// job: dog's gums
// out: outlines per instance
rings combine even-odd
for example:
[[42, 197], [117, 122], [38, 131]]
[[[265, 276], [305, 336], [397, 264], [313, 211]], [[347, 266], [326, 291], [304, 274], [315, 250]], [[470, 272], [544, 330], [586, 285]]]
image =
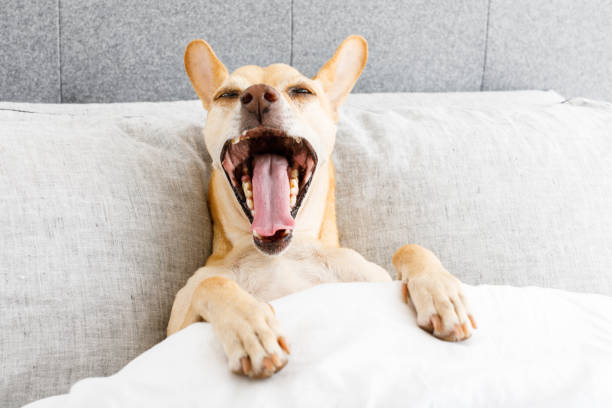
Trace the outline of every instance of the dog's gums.
[[265, 254], [272, 255], [281, 253], [291, 242], [295, 219], [307, 192], [317, 164], [317, 157], [315, 151], [307, 140], [297, 137], [290, 136], [280, 129], [259, 126], [242, 132], [240, 136], [226, 142], [221, 153], [221, 162], [227, 178], [238, 201], [251, 224], [251, 229], [256, 247]]

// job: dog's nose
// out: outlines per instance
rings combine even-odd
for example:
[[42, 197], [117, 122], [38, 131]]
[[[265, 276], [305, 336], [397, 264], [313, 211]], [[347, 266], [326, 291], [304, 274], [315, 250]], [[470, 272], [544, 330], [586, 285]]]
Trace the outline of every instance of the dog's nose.
[[256, 116], [259, 122], [263, 123], [264, 115], [268, 114], [276, 106], [275, 104], [278, 100], [280, 96], [278, 92], [271, 86], [264, 84], [257, 84], [251, 86], [244, 91], [241, 96], [240, 99], [244, 110]]

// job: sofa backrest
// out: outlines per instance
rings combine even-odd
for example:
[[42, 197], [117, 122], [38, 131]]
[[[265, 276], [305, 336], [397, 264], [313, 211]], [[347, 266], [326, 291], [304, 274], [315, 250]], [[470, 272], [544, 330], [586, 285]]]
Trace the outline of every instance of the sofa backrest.
[[442, 0], [434, 2], [422, 0], [349, 1], [307, 0], [201, 0], [162, 2], [150, 0], [127, 1], [111, 0], [102, 2], [91, 0], [28, 1], [4, 0], [0, 25], [0, 100], [13, 101], [78, 103], [83, 102], [156, 101], [195, 98], [183, 70], [183, 52], [189, 41], [196, 38], [206, 39], [230, 69], [246, 64], [266, 65], [281, 62], [293, 65], [308, 75], [313, 75], [344, 37], [354, 33], [363, 35], [370, 43], [370, 63], [356, 88], [356, 92], [461, 91], [531, 89], [554, 89], [568, 97], [582, 96], [612, 100], [612, 47], [608, 44], [612, 34], [612, 2], [601, 0], [582, 2], [563, 0], [544, 2], [525, 0]]

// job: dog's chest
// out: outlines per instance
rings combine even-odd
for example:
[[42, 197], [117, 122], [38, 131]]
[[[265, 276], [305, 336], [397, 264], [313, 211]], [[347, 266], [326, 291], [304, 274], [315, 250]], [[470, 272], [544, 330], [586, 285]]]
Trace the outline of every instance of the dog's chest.
[[262, 301], [269, 301], [302, 290], [306, 289], [321, 283], [335, 282], [339, 280], [337, 274], [327, 266], [326, 259], [322, 251], [311, 247], [302, 247], [295, 245], [286, 253], [277, 257], [266, 256], [254, 251], [245, 252], [234, 264], [232, 268], [237, 282], [241, 287]]

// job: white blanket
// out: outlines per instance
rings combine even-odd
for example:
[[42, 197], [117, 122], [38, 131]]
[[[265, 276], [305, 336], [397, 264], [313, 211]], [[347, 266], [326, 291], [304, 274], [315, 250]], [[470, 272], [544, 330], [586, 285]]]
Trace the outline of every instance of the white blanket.
[[86, 407], [331, 407], [594, 407], [612, 406], [612, 298], [599, 295], [576, 294], [558, 290], [496, 286], [466, 287], [478, 325], [474, 337], [462, 343], [447, 343], [434, 338], [417, 327], [413, 311], [401, 301], [399, 282], [381, 284], [357, 283], [323, 285], [277, 300], [273, 304], [292, 348], [291, 361], [280, 373], [267, 380], [250, 380], [230, 373], [222, 350], [209, 324], [195, 324], [169, 338], [140, 356], [112, 377], [86, 379], [74, 385], [69, 394], [50, 398], [31, 404], [27, 408]]

